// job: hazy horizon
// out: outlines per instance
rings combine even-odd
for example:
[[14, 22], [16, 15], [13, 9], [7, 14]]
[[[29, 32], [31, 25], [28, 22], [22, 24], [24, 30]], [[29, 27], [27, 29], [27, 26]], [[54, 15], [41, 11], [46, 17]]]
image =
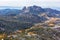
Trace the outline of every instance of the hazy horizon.
[[39, 6], [43, 8], [50, 8], [60, 10], [60, 6], [59, 3], [60, 5], [60, 0], [0, 0], [0, 7], [5, 7], [3, 6], [7, 7], [20, 8], [24, 7], [25, 5], [26, 7], [35, 5]]

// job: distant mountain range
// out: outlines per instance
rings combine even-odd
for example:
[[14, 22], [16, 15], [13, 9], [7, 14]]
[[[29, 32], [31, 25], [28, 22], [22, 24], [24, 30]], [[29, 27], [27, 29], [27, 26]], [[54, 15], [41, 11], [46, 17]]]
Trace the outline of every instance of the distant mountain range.
[[[36, 23], [42, 23], [49, 19], [51, 17], [53, 17], [60, 18], [60, 11], [49, 8], [42, 8], [38, 6], [33, 5], [35, 6], [25, 7], [22, 9], [21, 10], [17, 9], [1, 9], [0, 12], [0, 24], [1, 22], [0, 27], [6, 30], [11, 30], [10, 31], [13, 29], [15, 30], [28, 28], [35, 24]], [[2, 24], [2, 25], [1, 26], [1, 24]], [[10, 28], [11, 29], [9, 29], [9, 28]]]
[[22, 7], [17, 7], [5, 6], [0, 6], [0, 9], [22, 9]]
[[[14, 7], [4, 6], [0, 6], [1, 9], [0, 10], [1, 13], [0, 14], [4, 14], [9, 12], [11, 14], [9, 11], [13, 11], [11, 12], [17, 11], [18, 12], [19, 11], [24, 11], [22, 10], [26, 11], [27, 10], [31, 12], [36, 12], [36, 14], [40, 12], [46, 12], [50, 11], [48, 12], [55, 12], [55, 13], [59, 11], [54, 9], [48, 8], [42, 8], [38, 6], [37, 6], [33, 5], [35, 6], [25, 7], [21, 9], [17, 9], [20, 7]], [[16, 14], [18, 14], [17, 12]], [[36, 9], [35, 10], [35, 8], [36, 8]], [[22, 12], [20, 12], [20, 13], [21, 13]], [[48, 11], [47, 11], [47, 10], [48, 10]]]

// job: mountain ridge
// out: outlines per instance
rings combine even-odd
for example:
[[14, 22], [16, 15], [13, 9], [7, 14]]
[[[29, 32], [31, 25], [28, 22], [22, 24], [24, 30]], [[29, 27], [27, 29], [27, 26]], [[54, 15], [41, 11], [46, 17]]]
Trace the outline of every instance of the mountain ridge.
[[[16, 9], [8, 9], [0, 10], [0, 24], [1, 22], [0, 27], [4, 27], [3, 28], [3, 29], [11, 31], [11, 29], [12, 31], [14, 27], [14, 30], [24, 29], [32, 27], [33, 25], [39, 23], [43, 23], [48, 20], [52, 17], [53, 18], [60, 18], [60, 11], [55, 10], [48, 8], [49, 9], [42, 8], [38, 6], [37, 6], [33, 5], [35, 6], [25, 7], [24, 8], [20, 10]], [[1, 26], [1, 25], [2, 25], [3, 26]], [[10, 28], [10, 29], [9, 30], [9, 28]]]

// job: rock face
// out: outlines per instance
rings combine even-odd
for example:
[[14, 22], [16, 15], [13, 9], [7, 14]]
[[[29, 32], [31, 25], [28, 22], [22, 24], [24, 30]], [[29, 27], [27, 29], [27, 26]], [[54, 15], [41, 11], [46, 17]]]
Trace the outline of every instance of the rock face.
[[33, 5], [35, 6], [25, 7], [21, 10], [17, 9], [6, 9], [0, 10], [0, 28], [1, 26], [0, 30], [2, 27], [5, 31], [6, 30], [12, 31], [12, 29], [16, 30], [21, 29], [29, 28], [35, 24], [38, 23], [43, 23], [48, 20], [52, 17], [56, 18], [60, 18], [60, 11], [55, 10], [48, 8], [42, 8], [38, 6], [37, 6]]
[[[10, 38], [6, 37], [9, 39], [12, 38], [12, 40], [16, 39], [14, 40], [18, 39], [16, 40], [60, 40], [60, 32], [57, 31], [53, 29], [41, 27], [40, 26], [38, 27], [32, 27], [28, 29], [25, 29], [24, 32], [20, 32], [16, 31], [16, 34], [14, 35], [13, 33], [10, 37]], [[16, 35], [15, 39], [14, 37], [15, 35]], [[21, 31], [21, 30], [20, 29], [20, 31]], [[11, 37], [11, 36], [12, 36], [13, 37]]]

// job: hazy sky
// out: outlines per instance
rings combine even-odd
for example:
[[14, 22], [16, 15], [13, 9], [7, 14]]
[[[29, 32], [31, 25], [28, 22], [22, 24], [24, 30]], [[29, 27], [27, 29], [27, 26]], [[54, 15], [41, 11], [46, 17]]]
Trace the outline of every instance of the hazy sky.
[[54, 7], [59, 9], [60, 7], [60, 0], [0, 0], [0, 6], [9, 6], [18, 7], [27, 6], [36, 5], [44, 7], [49, 7], [54, 8]]

